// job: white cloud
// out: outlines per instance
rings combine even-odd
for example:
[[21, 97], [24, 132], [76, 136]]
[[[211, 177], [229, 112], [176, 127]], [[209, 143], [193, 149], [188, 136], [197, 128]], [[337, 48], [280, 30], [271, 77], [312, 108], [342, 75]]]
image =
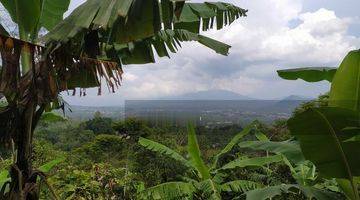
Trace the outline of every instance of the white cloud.
[[[294, 94], [313, 96], [328, 90], [328, 83], [316, 84], [311, 84], [300, 81], [284, 81], [277, 77], [276, 69], [291, 67], [308, 66], [336, 66], [347, 52], [359, 46], [360, 40], [347, 32], [349, 25], [355, 21], [349, 17], [345, 18], [338, 17], [334, 11], [320, 8], [312, 12], [302, 12], [303, 0], [255, 0], [253, 1], [242, 1], [242, 7], [249, 9], [248, 17], [240, 20], [220, 31], [211, 31], [204, 34], [218, 39], [232, 45], [229, 57], [218, 55], [202, 46], [194, 43], [186, 43], [179, 53], [172, 55], [172, 60], [162, 59], [156, 64], [141, 66], [131, 66], [125, 67], [124, 85], [118, 94], [107, 95], [108, 101], [114, 104], [125, 98], [151, 98], [170, 95], [177, 95], [188, 92], [211, 89], [225, 89], [256, 97], [267, 98], [272, 98]], [[289, 26], [295, 22], [297, 26]], [[237, 5], [238, 1], [232, 0]]]

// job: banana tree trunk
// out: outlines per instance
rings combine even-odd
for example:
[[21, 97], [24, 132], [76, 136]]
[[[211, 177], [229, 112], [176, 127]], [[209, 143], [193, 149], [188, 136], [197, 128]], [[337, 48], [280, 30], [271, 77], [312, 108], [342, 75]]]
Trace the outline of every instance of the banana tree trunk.
[[19, 137], [16, 142], [17, 151], [16, 156], [16, 163], [11, 167], [10, 172], [11, 179], [10, 190], [7, 196], [8, 199], [13, 200], [35, 200], [39, 199], [39, 188], [36, 183], [38, 175], [32, 168], [32, 138], [34, 130], [36, 111], [36, 104], [31, 100], [25, 107], [21, 113], [19, 117], [20, 117], [19, 126], [17, 131]]
[[[0, 119], [3, 120], [0, 124], [6, 130], [0, 130], [0, 140], [3, 142], [13, 140], [16, 151], [14, 157], [16, 158], [10, 170], [11, 181], [6, 185], [10, 191], [0, 195], [0, 197], [9, 200], [35, 200], [39, 199], [39, 187], [37, 183], [38, 177], [42, 175], [41, 172], [38, 172], [32, 168], [32, 141], [34, 130], [40, 117], [44, 110], [45, 101], [41, 101], [40, 97], [46, 96], [47, 87], [43, 86], [49, 85], [42, 81], [46, 80], [42, 75], [39, 64], [35, 66], [35, 47], [29, 47], [14, 39], [8, 38], [1, 49], [2, 67], [0, 81], [0, 91], [6, 98], [9, 105], [4, 109], [0, 110]], [[28, 50], [32, 59], [30, 71], [25, 72], [20, 70], [20, 56], [22, 49]], [[47, 71], [44, 71], [45, 76]]]

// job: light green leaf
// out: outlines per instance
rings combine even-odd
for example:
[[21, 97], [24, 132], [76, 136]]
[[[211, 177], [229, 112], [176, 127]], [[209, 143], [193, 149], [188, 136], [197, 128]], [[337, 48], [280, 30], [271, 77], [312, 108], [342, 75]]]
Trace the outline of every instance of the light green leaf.
[[356, 50], [348, 53], [342, 62], [334, 77], [331, 87], [329, 101], [329, 106], [338, 106], [344, 108], [351, 109], [359, 112], [360, 106], [360, 63], [360, 50]]
[[8, 170], [4, 170], [0, 172], [0, 188], [2, 187], [4, 183], [10, 180], [9, 175], [9, 174]]
[[194, 125], [189, 124], [188, 127], [188, 151], [192, 165], [196, 168], [200, 175], [202, 180], [205, 180], [210, 178], [210, 173], [208, 168], [205, 164], [201, 157], [201, 154], [197, 140], [194, 127], [192, 126]]
[[50, 171], [52, 169], [57, 165], [65, 160], [65, 158], [63, 157], [59, 157], [61, 158], [58, 158], [47, 163], [39, 167], [39, 170], [46, 173]]
[[60, 115], [53, 112], [46, 112], [44, 113], [43, 113], [40, 119], [41, 119], [41, 121], [49, 123], [62, 122], [67, 120], [67, 119]]
[[296, 164], [301, 162], [305, 160], [303, 156], [301, 151], [300, 146], [297, 142], [293, 141], [274, 142], [272, 141], [247, 141], [239, 143], [240, 148], [249, 148], [255, 150], [259, 150], [268, 151], [273, 153], [280, 154], [285, 156], [294, 163]]
[[222, 167], [219, 169], [221, 170], [238, 168], [251, 167], [260, 167], [276, 162], [281, 162], [282, 160], [282, 156], [280, 155], [273, 155], [275, 156], [264, 157], [246, 158], [245, 159], [241, 158], [237, 159], [226, 164]]

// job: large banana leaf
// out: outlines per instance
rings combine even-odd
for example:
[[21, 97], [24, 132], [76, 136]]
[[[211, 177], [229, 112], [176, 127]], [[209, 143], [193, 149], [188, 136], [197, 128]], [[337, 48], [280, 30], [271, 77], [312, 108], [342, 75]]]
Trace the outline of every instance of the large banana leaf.
[[277, 72], [280, 77], [287, 80], [294, 80], [301, 79], [308, 82], [317, 82], [325, 80], [331, 82], [337, 70], [336, 68], [328, 67], [311, 67], [307, 68], [298, 68], [292, 69], [278, 70]]
[[65, 159], [64, 157], [60, 157], [56, 159], [48, 162], [41, 166], [39, 168], [40, 171], [47, 173], [51, 170], [57, 165], [64, 161]]
[[213, 50], [218, 53], [223, 55], [227, 55], [231, 46], [228, 45], [210, 38], [181, 29], [173, 30], [169, 29], [167, 30], [162, 30], [157, 33], [153, 37], [140, 41], [132, 43], [132, 45], [112, 45], [108, 46], [107, 51], [107, 57], [112, 60], [120, 58], [123, 64], [142, 64], [151, 63], [155, 62], [155, 58], [153, 50], [154, 49], [159, 57], [163, 57], [165, 56], [170, 57], [169, 55], [168, 48], [172, 53], [176, 53], [179, 47], [181, 47], [181, 42], [192, 41], [196, 41]]
[[[102, 75], [102, 72], [98, 72], [101, 67], [97, 66], [96, 68], [86, 65], [86, 67], [73, 67], [73, 60], [78, 60], [80, 55], [84, 57], [117, 63], [120, 71], [120, 79], [112, 75], [109, 79], [105, 79], [109, 86], [114, 92], [114, 82], [111, 78], [115, 77], [115, 83], [121, 79], [121, 64], [143, 64], [155, 62], [154, 48], [159, 57], [169, 56], [169, 50], [175, 54], [181, 41], [196, 41], [200, 43], [222, 55], [227, 55], [229, 50], [230, 46], [202, 35], [185, 30], [186, 27], [177, 26], [183, 22], [191, 25], [203, 23], [205, 29], [206, 23], [209, 27], [213, 24], [222, 21], [220, 28], [230, 23], [237, 18], [241, 16], [245, 16], [246, 10], [237, 7], [226, 3], [213, 3], [191, 4], [187, 5], [184, 1], [132, 0], [88, 0], [77, 8], [64, 20], [60, 23], [43, 38], [49, 51], [57, 55], [57, 59], [63, 59], [63, 65], [69, 66], [65, 76], [68, 79], [64, 85], [64, 89], [73, 89], [77, 87], [85, 88], [98, 87], [101, 80], [95, 75]], [[186, 15], [190, 13], [197, 16], [195, 21], [186, 21]], [[182, 12], [186, 12], [183, 16]], [[105, 70], [110, 71], [115, 69]]]
[[288, 125], [291, 132], [300, 142], [301, 148], [305, 158], [311, 161], [315, 164], [322, 175], [332, 178], [346, 178], [351, 180], [353, 176], [360, 176], [360, 160], [358, 156], [360, 153], [360, 141], [355, 141], [343, 142], [346, 140], [355, 136], [350, 132], [344, 132], [344, 129], [348, 127], [357, 127], [359, 124], [359, 114], [350, 110], [338, 108], [328, 107], [326, 108], [318, 108], [310, 109], [288, 120]]
[[53, 112], [47, 112], [43, 113], [40, 119], [41, 121], [49, 123], [53, 123], [66, 121], [67, 119], [60, 115]]
[[253, 167], [261, 167], [271, 163], [280, 162], [282, 161], [282, 156], [280, 155], [276, 155], [272, 156], [264, 157], [244, 158], [240, 158], [230, 162], [221, 167], [220, 170], [232, 169], [236, 168]]
[[[67, 42], [68, 40], [85, 33], [90, 29], [100, 30], [102, 39], [116, 43], [121, 44], [143, 39], [151, 36], [161, 29], [161, 24], [164, 23], [166, 29], [171, 28], [170, 24], [175, 24], [175, 28], [186, 29], [191, 26], [191, 32], [197, 33], [200, 25], [201, 20], [205, 20], [204, 28], [216, 23], [221, 24], [225, 21], [225, 25], [229, 24], [241, 16], [245, 16], [247, 11], [233, 5], [226, 3], [183, 3], [186, 1], [161, 1], [160, 3], [156, 0], [149, 0], [145, 1], [141, 0], [88, 0], [76, 9], [62, 22], [52, 31], [46, 37], [48, 42], [54, 41]], [[218, 25], [219, 30], [224, 25]], [[186, 23], [186, 26], [182, 26], [182, 23]], [[216, 18], [216, 16], [221, 16], [221, 18]], [[160, 16], [161, 11], [163, 15]], [[193, 30], [195, 28], [198, 30]]]
[[208, 168], [205, 164], [201, 157], [201, 154], [197, 140], [194, 127], [192, 126], [194, 125], [189, 124], [188, 127], [188, 152], [192, 166], [194, 166], [196, 168], [200, 175], [202, 180], [205, 180], [210, 179], [210, 173]]
[[279, 196], [285, 193], [289, 193], [296, 194], [300, 191], [309, 199], [324, 200], [336, 200], [340, 198], [336, 193], [318, 189], [313, 187], [305, 187], [296, 185], [286, 184], [281, 184], [283, 185], [272, 186], [259, 189], [252, 190], [246, 193], [246, 200], [259, 200], [272, 199], [277, 196]]
[[296, 164], [301, 162], [304, 161], [304, 158], [301, 151], [299, 143], [294, 141], [284, 141], [280, 142], [266, 141], [247, 141], [239, 143], [240, 148], [249, 148], [255, 150], [261, 150], [283, 155], [294, 163]]
[[147, 199], [160, 200], [169, 199], [167, 200], [186, 199], [192, 199], [192, 195], [195, 190], [192, 184], [184, 182], [168, 182], [166, 183], [160, 184], [156, 186], [148, 188], [143, 191], [138, 195], [138, 199], [142, 199], [147, 200]]
[[48, 30], [50, 30], [56, 26], [59, 22], [63, 20], [63, 16], [64, 14], [68, 9], [70, 2], [70, 0], [42, 0], [42, 3], [40, 16], [38, 28], [44, 27]]
[[329, 104], [331, 106], [337, 106], [354, 110], [359, 111], [360, 109], [360, 78], [359, 80], [360, 74], [360, 50], [356, 50], [348, 53], [342, 62], [334, 77], [331, 87], [330, 93]]
[[19, 26], [20, 34], [21, 39], [29, 39], [30, 34], [37, 36], [37, 32], [41, 27], [45, 27], [49, 30], [52, 28], [63, 19], [63, 14], [67, 11], [70, 1], [71, 0], [0, 0], [0, 1], [6, 9], [10, 15], [12, 19]]
[[191, 167], [191, 164], [183, 157], [179, 154], [173, 150], [167, 147], [166, 146], [151, 140], [146, 139], [141, 137], [140, 139], [139, 137], [139, 144], [151, 151], [153, 151], [167, 156], [173, 159], [178, 161], [184, 165], [184, 166]]
[[360, 153], [360, 141], [350, 141], [348, 140], [358, 134], [357, 129], [349, 129], [348, 127], [359, 127], [359, 113], [346, 109], [331, 107], [321, 108], [311, 109], [297, 115], [288, 121], [288, 125], [291, 133], [299, 139], [302, 151], [306, 159], [309, 160], [315, 164], [321, 175], [331, 178], [347, 179], [352, 189], [352, 194], [346, 193], [354, 199], [358, 198], [357, 187], [355, 182], [353, 180], [355, 176], [360, 176], [360, 161], [359, 157]]

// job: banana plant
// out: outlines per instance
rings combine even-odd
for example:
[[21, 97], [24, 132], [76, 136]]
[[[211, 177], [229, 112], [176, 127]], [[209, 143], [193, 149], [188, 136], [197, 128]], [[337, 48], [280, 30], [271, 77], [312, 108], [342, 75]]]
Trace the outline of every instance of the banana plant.
[[[100, 96], [102, 93], [101, 84], [106, 83], [111, 93], [121, 84], [124, 65], [154, 63], [156, 54], [160, 57], [169, 56], [169, 51], [175, 54], [183, 41], [196, 41], [222, 55], [227, 55], [229, 50], [230, 46], [200, 34], [200, 30], [221, 29], [241, 17], [245, 17], [247, 10], [238, 7], [229, 3], [217, 2], [194, 3], [182, 0], [87, 0], [73, 11], [67, 18], [63, 18], [64, 13], [68, 8], [70, 0], [0, 0], [0, 2], [17, 26], [18, 34], [11, 35], [4, 26], [0, 23], [0, 47], [2, 64], [0, 68], [0, 96], [4, 96], [9, 104], [4, 108], [0, 108], [0, 140], [3, 145], [13, 140], [17, 150], [17, 159], [16, 164], [19, 169], [19, 174], [12, 174], [14, 199], [38, 199], [38, 195], [33, 186], [28, 190], [26, 185], [36, 184], [36, 179], [30, 179], [29, 175], [33, 174], [31, 155], [33, 134], [43, 112], [61, 108], [64, 109], [64, 104], [59, 98], [58, 94], [64, 91], [73, 90], [73, 94], [86, 95], [86, 88], [98, 87]], [[41, 28], [48, 29], [46, 35], [42, 38], [40, 32]]]
[[321, 175], [328, 178], [336, 178], [343, 191], [349, 199], [359, 199], [359, 191], [357, 179], [360, 175], [360, 161], [358, 158], [360, 151], [360, 141], [356, 139], [359, 135], [359, 113], [354, 111], [337, 107], [327, 107], [323, 108], [318, 108], [310, 109], [290, 119], [288, 123], [289, 128], [292, 134], [297, 137], [300, 142], [302, 151], [305, 157], [316, 165]]
[[[360, 137], [359, 126], [360, 97], [359, 93], [360, 83], [358, 78], [360, 74], [359, 66], [360, 60], [360, 50], [355, 50], [349, 52], [342, 61], [340, 67], [337, 69], [332, 78], [328, 107], [320, 108], [311, 108], [304, 112], [296, 115], [287, 122], [291, 133], [299, 139], [302, 151], [303, 151], [305, 158], [309, 160], [316, 165], [322, 175], [329, 178], [336, 178], [337, 182], [348, 199], [359, 200], [359, 173], [357, 169], [359, 168], [359, 160], [357, 156], [360, 151], [360, 147], [358, 138]], [[294, 72], [284, 71], [279, 71], [279, 75], [284, 78], [291, 79], [287, 76], [294, 76]], [[296, 77], [313, 76], [314, 72], [306, 73], [300, 73], [296, 72]], [[323, 72], [321, 77], [325, 77], [327, 72]]]
[[318, 175], [316, 172], [316, 166], [309, 161], [305, 159], [301, 151], [300, 144], [296, 141], [288, 141], [276, 142], [268, 140], [263, 139], [256, 141], [245, 141], [238, 144], [240, 148], [245, 148], [257, 151], [264, 151], [272, 153], [278, 155], [282, 157], [282, 162], [288, 166], [293, 177], [296, 181], [296, 184], [284, 184], [264, 187], [246, 192], [246, 200], [254, 200], [271, 199], [277, 196], [279, 196], [285, 193], [290, 193], [297, 194], [301, 193], [309, 199], [325, 200], [332, 199], [338, 199], [339, 195], [335, 193], [328, 190], [320, 189], [321, 184], [319, 184], [320, 180]]
[[208, 165], [203, 161], [197, 140], [194, 127], [191, 125], [188, 126], [188, 151], [189, 159], [187, 159], [175, 151], [159, 143], [143, 138], [139, 138], [139, 144], [147, 149], [169, 157], [177, 161], [181, 164], [187, 167], [192, 176], [188, 175], [184, 177], [184, 181], [163, 183], [146, 189], [138, 195], [140, 199], [184, 199], [188, 198], [203, 199], [211, 199], [220, 200], [222, 196], [222, 193], [228, 193], [243, 194], [248, 191], [255, 189], [264, 187], [263, 184], [246, 180], [234, 180], [228, 181], [229, 178], [227, 172], [231, 170], [251, 167], [252, 168], [263, 167], [269, 164], [283, 161], [281, 155], [275, 155], [262, 158], [254, 158], [240, 157], [227, 163], [221, 165], [219, 161], [225, 155], [234, 149], [239, 142], [243, 139], [243, 137], [253, 132], [254, 128], [253, 124], [251, 124], [242, 131], [234, 136], [234, 138], [216, 155], [212, 164]]

